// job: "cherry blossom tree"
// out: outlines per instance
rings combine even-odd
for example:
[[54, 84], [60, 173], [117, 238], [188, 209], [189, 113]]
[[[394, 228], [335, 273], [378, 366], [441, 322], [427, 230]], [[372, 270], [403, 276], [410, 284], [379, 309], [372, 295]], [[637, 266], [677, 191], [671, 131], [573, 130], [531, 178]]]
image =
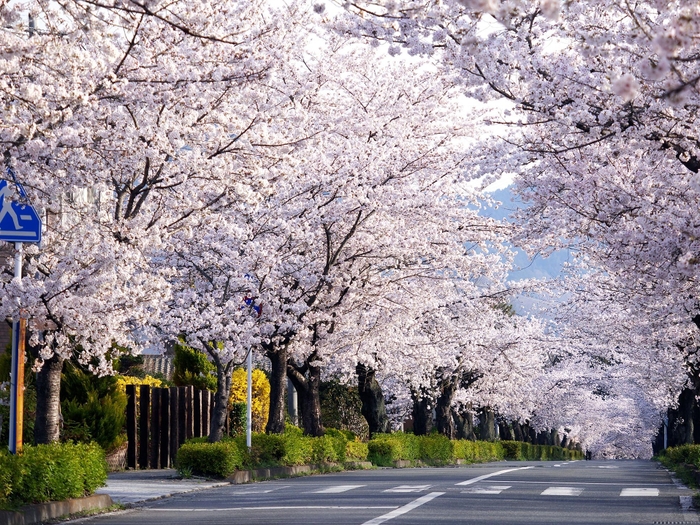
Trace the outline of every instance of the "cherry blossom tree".
[[[186, 2], [146, 5], [76, 1], [59, 4], [38, 1], [2, 5], [2, 83], [3, 116], [0, 130], [6, 161], [13, 165], [38, 207], [49, 212], [49, 228], [42, 248], [29, 251], [30, 269], [21, 289], [7, 278], [3, 290], [3, 313], [16, 316], [17, 300], [31, 318], [41, 366], [40, 376], [50, 376], [47, 395], [40, 395], [40, 416], [50, 429], [37, 437], [40, 442], [58, 438], [57, 387], [63, 360], [76, 350], [101, 373], [109, 373], [112, 342], [138, 347], [138, 329], [158, 317], [159, 308], [168, 297], [169, 283], [153, 271], [152, 258], [172, 234], [188, 228], [190, 219], [222, 202], [253, 191], [267, 179], [258, 176], [262, 158], [273, 164], [270, 154], [255, 155], [249, 138], [256, 137], [259, 149], [270, 150], [267, 131], [257, 132], [257, 126], [274, 114], [277, 90], [267, 77], [272, 64], [284, 63], [284, 52], [299, 39], [288, 36], [294, 25], [279, 27], [265, 2], [201, 3], [196, 11]], [[72, 203], [69, 195], [91, 193], [89, 205]], [[294, 19], [294, 5], [284, 11]]]
[[517, 174], [514, 187], [529, 206], [521, 211], [519, 242], [533, 253], [547, 253], [559, 246], [572, 246], [586, 267], [603, 268], [610, 277], [600, 295], [607, 290], [610, 303], [621, 300], [627, 315], [655, 331], [643, 348], [627, 348], [633, 354], [660, 352], [656, 343], [680, 350], [691, 377], [696, 366], [697, 314], [695, 205], [698, 167], [696, 121], [697, 74], [696, 41], [698, 22], [697, 6], [690, 2], [599, 2], [515, 1], [487, 2], [464, 0], [425, 5], [412, 2], [351, 2], [345, 6], [354, 16], [336, 21], [335, 26], [346, 34], [387, 43], [390, 54], [403, 51], [439, 58], [446, 73], [476, 100], [491, 104], [494, 114], [488, 118], [494, 133], [473, 151], [476, 178]]

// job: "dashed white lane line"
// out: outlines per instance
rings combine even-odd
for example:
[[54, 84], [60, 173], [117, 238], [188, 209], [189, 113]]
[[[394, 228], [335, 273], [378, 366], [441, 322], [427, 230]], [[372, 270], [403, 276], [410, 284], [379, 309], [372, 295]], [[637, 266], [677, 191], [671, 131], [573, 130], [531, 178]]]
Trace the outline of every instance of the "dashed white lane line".
[[491, 485], [493, 486], [477, 487], [469, 488], [465, 490], [461, 491], [461, 493], [466, 494], [492, 494], [496, 495], [512, 487], [511, 486]]
[[444, 492], [432, 492], [417, 499], [384, 515], [377, 517], [362, 524], [363, 525], [378, 525], [399, 516], [403, 515], [435, 498], [444, 494]]
[[340, 485], [338, 486], [334, 486], [315, 491], [312, 493], [323, 494], [334, 494], [346, 492], [354, 489], [359, 488], [366, 486], [367, 485]]
[[582, 493], [584, 489], [580, 488], [572, 487], [549, 487], [540, 494], [543, 496], [578, 496]]
[[427, 490], [432, 486], [430, 485], [403, 485], [401, 486], [395, 487], [391, 489], [384, 490], [383, 492], [398, 493], [402, 493], [419, 492]]
[[531, 466], [526, 467], [522, 467], [502, 470], [493, 473], [480, 476], [455, 484], [458, 486], [463, 486], [470, 485], [489, 478], [514, 471], [530, 469], [535, 468]]
[[631, 497], [650, 497], [659, 496], [659, 488], [625, 488], [621, 490], [620, 496]]

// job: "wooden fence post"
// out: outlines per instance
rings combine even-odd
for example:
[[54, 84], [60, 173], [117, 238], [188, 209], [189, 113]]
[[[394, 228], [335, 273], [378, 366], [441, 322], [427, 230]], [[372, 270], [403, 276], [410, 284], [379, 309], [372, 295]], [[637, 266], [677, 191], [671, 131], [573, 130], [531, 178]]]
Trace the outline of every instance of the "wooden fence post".
[[179, 444], [178, 438], [179, 432], [178, 411], [179, 407], [178, 402], [178, 387], [170, 387], [170, 395], [169, 393], [170, 401], [170, 459], [171, 465], [175, 465], [175, 461]]
[[186, 387], [182, 386], [178, 388], [178, 447], [182, 445], [187, 438], [186, 425]]
[[185, 408], [186, 430], [186, 439], [189, 439], [193, 437], [193, 386], [186, 386], [185, 395]]
[[168, 388], [161, 388], [160, 391], [161, 411], [160, 415], [161, 419], [161, 431], [160, 454], [160, 468], [164, 469], [169, 467], [170, 451], [169, 452], [170, 440], [170, 405], [169, 394], [170, 392]]
[[149, 432], [150, 391], [150, 387], [146, 385], [140, 385], [140, 391], [139, 414], [139, 443], [138, 447], [139, 457], [139, 468], [144, 469], [148, 469], [148, 462], [149, 448], [148, 444]]
[[137, 468], [137, 422], [136, 399], [136, 385], [126, 385], [127, 405], [126, 421], [127, 435], [127, 467], [133, 469]]
[[194, 389], [193, 392], [193, 437], [202, 437], [202, 391], [198, 389]]
[[204, 389], [202, 393], [202, 435], [208, 437], [210, 433], [210, 407], [211, 393], [208, 389]]
[[160, 436], [160, 389], [153, 388], [151, 392], [152, 397], [151, 418], [151, 444], [150, 464], [151, 468], [157, 469], [159, 462]]

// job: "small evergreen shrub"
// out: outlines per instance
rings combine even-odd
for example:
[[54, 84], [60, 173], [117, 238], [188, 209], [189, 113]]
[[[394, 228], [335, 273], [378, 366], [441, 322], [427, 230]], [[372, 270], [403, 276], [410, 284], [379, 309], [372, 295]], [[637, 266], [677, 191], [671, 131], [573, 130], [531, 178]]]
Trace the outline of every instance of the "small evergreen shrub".
[[242, 453], [235, 441], [229, 439], [217, 443], [195, 442], [189, 441], [181, 446], [177, 453], [176, 464], [179, 471], [206, 476], [224, 478], [230, 475], [236, 470], [242, 468], [244, 462]]
[[248, 468], [279, 466], [286, 453], [287, 444], [283, 435], [257, 433], [253, 433], [251, 437], [251, 447], [249, 451], [246, 444], [246, 434], [236, 436], [235, 441], [238, 446], [239, 450], [243, 451], [244, 465]]
[[430, 434], [432, 435], [422, 436], [419, 442], [419, 458], [424, 462], [437, 465], [446, 464], [452, 460], [453, 456], [453, 442], [445, 436], [440, 434]]
[[104, 485], [107, 478], [107, 470], [103, 450], [96, 444], [87, 444], [58, 443], [50, 445], [25, 446], [21, 454], [11, 455], [6, 452], [0, 453], [0, 508], [14, 508], [26, 504], [65, 500], [71, 498], [79, 498], [93, 493], [99, 487]]
[[[343, 437], [340, 438], [326, 435], [312, 439], [312, 463], [323, 463], [344, 461], [345, 455], [345, 441]], [[339, 457], [338, 445], [342, 443], [342, 452]]]
[[313, 438], [304, 435], [301, 429], [292, 425], [285, 425], [285, 434], [283, 434], [286, 444], [286, 451], [284, 456], [281, 461], [284, 466], [292, 466], [308, 464], [312, 462], [313, 452]]
[[369, 452], [368, 448], [368, 444], [358, 441], [348, 441], [346, 444], [345, 461], [367, 461]]

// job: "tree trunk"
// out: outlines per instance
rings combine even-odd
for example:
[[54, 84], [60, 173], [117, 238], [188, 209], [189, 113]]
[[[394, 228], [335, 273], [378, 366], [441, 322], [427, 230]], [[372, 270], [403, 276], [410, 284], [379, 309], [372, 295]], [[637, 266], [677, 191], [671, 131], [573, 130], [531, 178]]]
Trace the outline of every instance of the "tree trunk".
[[267, 434], [280, 434], [284, 432], [285, 426], [285, 402], [287, 371], [287, 344], [265, 347], [265, 353], [271, 362], [270, 385], [270, 395], [269, 416], [266, 428]]
[[495, 416], [493, 411], [487, 407], [481, 409], [479, 416], [479, 439], [483, 441], [495, 441], [497, 436], [495, 430]]
[[561, 446], [561, 438], [560, 438], [558, 430], [553, 428], [551, 431], [550, 436], [550, 441], [552, 445], [557, 446]]
[[513, 429], [511, 425], [507, 420], [502, 419], [498, 421], [499, 428], [499, 432], [500, 436], [499, 436], [501, 440], [507, 440], [511, 441], [515, 440], [515, 434]]
[[464, 439], [473, 441], [477, 440], [474, 431], [473, 415], [467, 409], [461, 414], [453, 409], [452, 414], [455, 424], [455, 439]]
[[219, 442], [223, 438], [225, 431], [227, 419], [229, 415], [228, 410], [232, 378], [232, 370], [233, 364], [230, 363], [224, 366], [218, 359], [214, 359], [217, 369], [217, 390], [215, 394], [213, 413], [210, 424], [210, 429], [208, 441], [211, 443]]
[[358, 391], [362, 404], [361, 413], [368, 423], [370, 436], [379, 433], [387, 433], [391, 431], [390, 422], [386, 410], [384, 397], [381, 387], [375, 377], [375, 371], [359, 363], [356, 367], [356, 372], [358, 379]]
[[431, 404], [429, 399], [421, 396], [416, 392], [412, 392], [413, 404], [413, 412], [412, 410], [414, 433], [416, 435], [427, 435], [432, 431], [433, 425], [433, 417]]
[[61, 380], [64, 358], [55, 354], [52, 358], [44, 362], [41, 370], [37, 373], [36, 382], [37, 395], [36, 416], [34, 430], [34, 440], [36, 444], [47, 444], [58, 441], [60, 437], [61, 418], [60, 405], [60, 392]]
[[515, 441], [524, 442], [525, 440], [523, 429], [522, 425], [518, 422], [513, 422], [512, 424], [514, 436]]
[[440, 394], [437, 399], [435, 408], [436, 424], [438, 432], [450, 439], [454, 439], [455, 433], [455, 425], [453, 421], [451, 406], [456, 390], [456, 384], [454, 380], [448, 379], [444, 379], [440, 386]]
[[298, 367], [291, 363], [288, 363], [287, 370], [288, 375], [297, 392], [301, 415], [302, 425], [305, 434], [311, 436], [316, 437], [323, 436], [325, 433], [322, 423], [321, 415], [320, 392], [321, 367], [309, 365], [309, 362], [316, 357], [307, 359], [303, 367]]

